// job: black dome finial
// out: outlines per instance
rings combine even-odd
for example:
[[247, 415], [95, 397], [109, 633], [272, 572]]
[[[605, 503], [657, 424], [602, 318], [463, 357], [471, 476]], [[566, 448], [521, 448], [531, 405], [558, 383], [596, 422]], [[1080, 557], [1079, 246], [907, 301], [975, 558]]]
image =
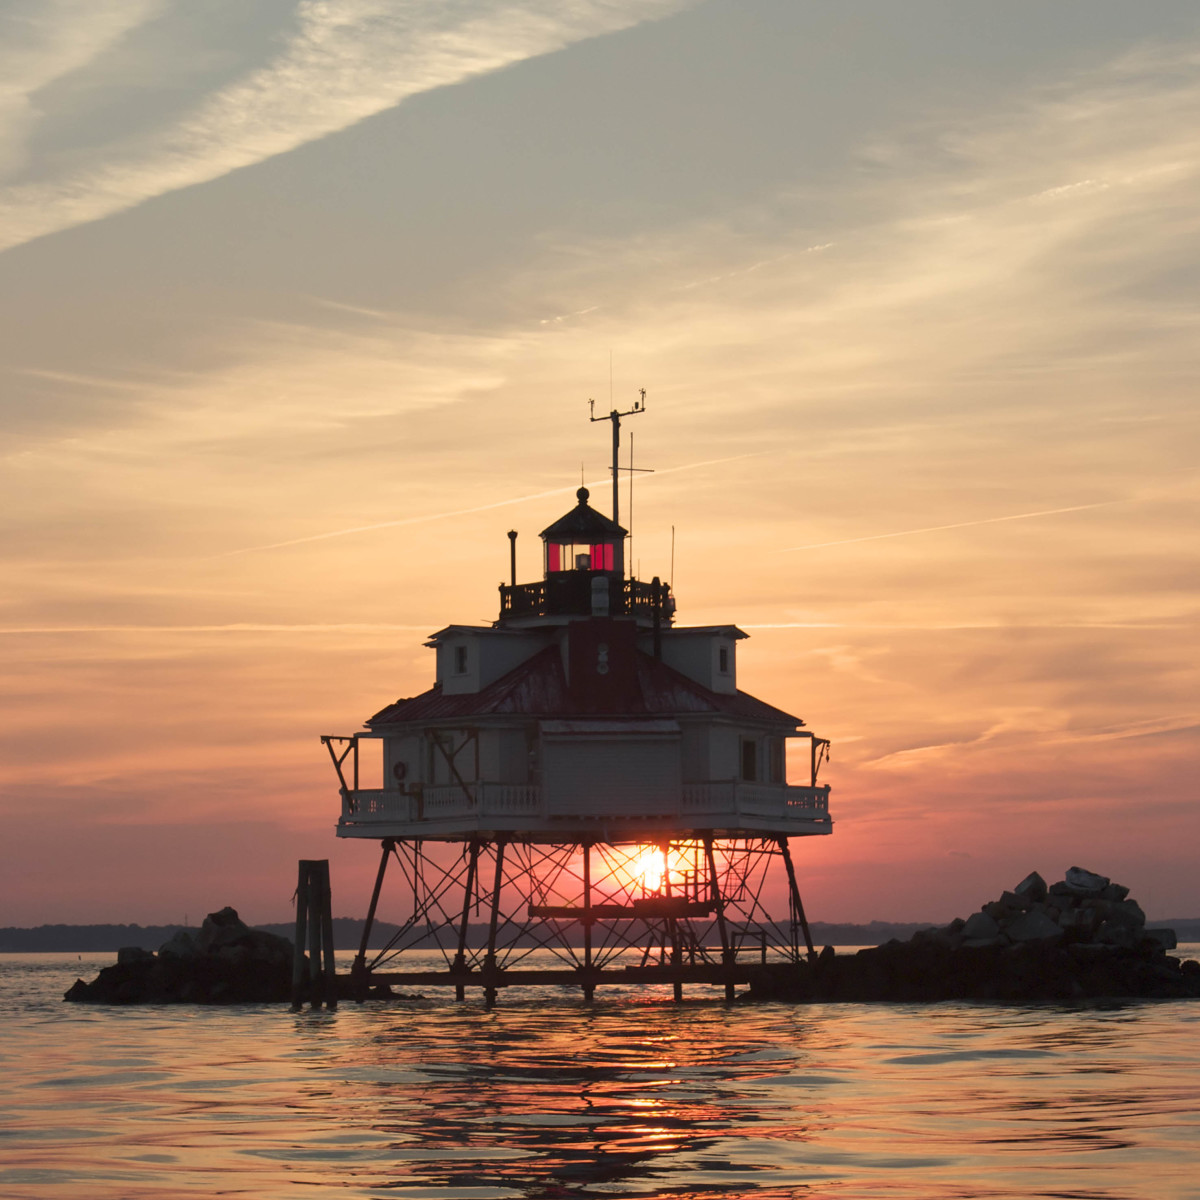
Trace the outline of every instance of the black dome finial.
[[586, 503], [589, 498], [590, 494], [589, 490], [585, 487], [581, 487], [576, 491], [577, 498], [581, 504]]

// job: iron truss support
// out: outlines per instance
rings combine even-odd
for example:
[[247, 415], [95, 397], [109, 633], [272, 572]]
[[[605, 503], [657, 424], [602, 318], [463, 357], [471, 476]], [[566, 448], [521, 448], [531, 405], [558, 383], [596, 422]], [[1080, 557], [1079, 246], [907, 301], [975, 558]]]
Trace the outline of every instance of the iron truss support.
[[[394, 986], [451, 986], [461, 1001], [470, 987], [479, 987], [489, 1008], [502, 988], [525, 985], [578, 987], [589, 1001], [598, 985], [668, 984], [679, 1001], [685, 985], [721, 986], [727, 999], [765, 968], [799, 961], [813, 952], [787, 838], [769, 836], [723, 839], [701, 831], [692, 837], [649, 845], [617, 845], [596, 841], [549, 844], [476, 836], [464, 842], [385, 839], [362, 941], [351, 974], [351, 993], [357, 998], [385, 994]], [[399, 925], [382, 947], [370, 950], [376, 921], [383, 914]], [[387, 872], [400, 877], [389, 904], [380, 906]]]

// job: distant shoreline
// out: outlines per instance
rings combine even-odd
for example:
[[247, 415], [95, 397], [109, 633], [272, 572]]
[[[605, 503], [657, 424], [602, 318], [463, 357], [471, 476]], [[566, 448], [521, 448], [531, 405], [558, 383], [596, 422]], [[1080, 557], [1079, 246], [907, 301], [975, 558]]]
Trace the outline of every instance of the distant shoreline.
[[[134, 924], [68, 925], [62, 924], [23, 928], [0, 928], [0, 953], [114, 953], [121, 948], [135, 946], [154, 951], [185, 926], [181, 924], [146, 926]], [[809, 923], [815, 945], [876, 946], [893, 939], [907, 940], [918, 930], [938, 927], [935, 922], [871, 922], [864, 924], [817, 922]], [[359, 947], [364, 923], [362, 919], [342, 917], [334, 919], [334, 939], [337, 950], [355, 950]], [[1172, 928], [1181, 942], [1200, 942], [1200, 917], [1171, 919], [1148, 922], [1151, 928]], [[382, 948], [399, 926], [376, 921], [370, 944], [372, 948]], [[472, 947], [486, 944], [486, 925], [471, 926], [467, 941]], [[294, 926], [290, 923], [270, 923], [254, 927], [289, 937], [293, 936]]]

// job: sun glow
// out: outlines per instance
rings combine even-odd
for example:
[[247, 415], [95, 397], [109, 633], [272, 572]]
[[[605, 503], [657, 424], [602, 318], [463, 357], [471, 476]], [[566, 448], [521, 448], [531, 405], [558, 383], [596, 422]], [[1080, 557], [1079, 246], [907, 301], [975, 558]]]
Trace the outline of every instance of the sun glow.
[[654, 895], [695, 896], [703, 885], [699, 882], [705, 878], [701, 844], [693, 841], [672, 841], [667, 845], [646, 843], [621, 847], [610, 863], [612, 882], [624, 891], [628, 898], [645, 897]]
[[646, 894], [654, 894], [661, 891], [664, 880], [665, 870], [664, 853], [660, 847], [652, 846], [639, 847], [637, 856], [629, 869]]

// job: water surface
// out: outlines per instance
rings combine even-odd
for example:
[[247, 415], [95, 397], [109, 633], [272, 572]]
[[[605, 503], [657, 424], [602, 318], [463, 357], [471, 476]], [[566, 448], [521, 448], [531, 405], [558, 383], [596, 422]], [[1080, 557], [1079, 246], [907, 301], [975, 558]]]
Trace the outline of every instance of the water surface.
[[472, 1200], [530, 1197], [844, 1198], [1055, 1197], [1070, 1200], [1200, 1200], [1200, 1002], [1151, 1002], [1087, 1009], [969, 1005], [723, 1005], [718, 990], [697, 989], [682, 1007], [661, 992], [601, 991], [592, 1007], [562, 989], [503, 994], [494, 1012], [439, 996], [315, 1013], [260, 1006], [103, 1008], [63, 1004], [60, 996], [79, 974], [91, 978], [112, 956], [0, 955], [0, 1001], [6, 1015], [0, 1050], [0, 1197], [140, 1200], [150, 1197], [373, 1197]]

